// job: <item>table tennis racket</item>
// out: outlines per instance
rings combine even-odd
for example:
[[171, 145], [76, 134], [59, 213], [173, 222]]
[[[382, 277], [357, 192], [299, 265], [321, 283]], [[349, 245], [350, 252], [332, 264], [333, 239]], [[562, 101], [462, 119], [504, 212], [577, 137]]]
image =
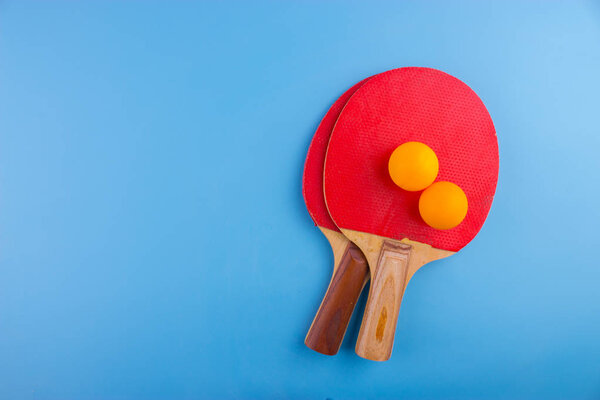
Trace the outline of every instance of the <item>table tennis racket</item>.
[[[427, 68], [410, 67], [393, 70], [374, 76], [362, 85], [347, 102], [337, 121], [329, 141], [324, 172], [324, 191], [329, 213], [343, 234], [359, 246], [367, 258], [371, 274], [371, 286], [356, 346], [357, 355], [371, 360], [384, 361], [391, 357], [398, 314], [405, 287], [415, 272], [426, 263], [452, 255], [470, 242], [481, 228], [488, 214], [495, 192], [499, 167], [497, 138], [491, 117], [479, 97], [463, 82], [443, 72]], [[420, 192], [408, 192], [395, 185], [388, 174], [387, 162], [395, 147], [409, 141], [423, 142], [433, 149], [439, 160], [438, 181], [451, 181], [462, 188], [468, 198], [468, 212], [461, 224], [449, 230], [435, 230], [422, 221], [418, 208]]]
[[309, 147], [304, 167], [303, 182], [303, 194], [307, 208], [314, 222], [330, 242], [334, 256], [334, 267], [331, 281], [306, 337], [305, 344], [310, 348], [318, 352], [328, 355], [333, 355], [337, 353], [340, 347], [353, 311], [364, 286], [369, 277], [369, 271], [365, 257], [358, 247], [344, 236], [332, 221], [328, 213], [323, 192], [323, 173], [325, 157], [330, 136], [338, 116], [349, 98], [367, 80], [363, 80], [349, 89], [333, 104], [320, 123]]

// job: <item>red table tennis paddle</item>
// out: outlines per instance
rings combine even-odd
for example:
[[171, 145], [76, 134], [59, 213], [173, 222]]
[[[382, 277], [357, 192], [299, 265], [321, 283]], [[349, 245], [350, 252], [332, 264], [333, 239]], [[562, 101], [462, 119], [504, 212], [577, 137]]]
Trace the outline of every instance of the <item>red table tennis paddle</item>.
[[[357, 244], [368, 259], [372, 282], [356, 347], [357, 354], [368, 359], [381, 361], [389, 359], [392, 350], [398, 314], [405, 287], [415, 272], [426, 263], [452, 255], [470, 242], [482, 227], [494, 197], [498, 173], [498, 145], [493, 123], [482, 101], [466, 84], [447, 74], [434, 69], [410, 67], [388, 71], [371, 78], [354, 93], [339, 116], [329, 142], [324, 173], [324, 192], [330, 215], [343, 234]], [[438, 181], [450, 181], [460, 186], [466, 194], [469, 207], [465, 219], [453, 229], [437, 230], [425, 224], [418, 211], [419, 192], [407, 192], [395, 185], [388, 174], [387, 164], [391, 153], [397, 146], [409, 141], [423, 142], [433, 149], [439, 160]]]
[[338, 352], [355, 306], [365, 284], [369, 277], [369, 272], [366, 260], [362, 252], [340, 232], [329, 216], [326, 206], [323, 191], [323, 173], [325, 157], [330, 136], [338, 116], [349, 98], [367, 80], [363, 80], [346, 91], [332, 106], [326, 114], [318, 127], [310, 145], [304, 167], [303, 184], [303, 193], [307, 208], [313, 220], [330, 242], [334, 256], [334, 268], [331, 281], [306, 337], [305, 344], [310, 348], [318, 352], [328, 355], [333, 355]]

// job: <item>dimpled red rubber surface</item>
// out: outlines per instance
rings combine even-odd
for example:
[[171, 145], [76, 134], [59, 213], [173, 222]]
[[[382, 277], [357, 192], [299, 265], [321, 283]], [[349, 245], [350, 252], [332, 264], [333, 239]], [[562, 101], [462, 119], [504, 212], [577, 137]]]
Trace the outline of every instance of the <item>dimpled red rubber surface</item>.
[[[482, 101], [466, 84], [448, 74], [434, 69], [410, 67], [388, 71], [371, 78], [350, 98], [338, 119], [330, 139], [325, 165], [324, 190], [329, 212], [338, 227], [369, 233], [400, 240], [405, 238], [429, 244], [436, 248], [452, 251], [459, 251], [478, 233], [488, 214], [495, 191], [498, 173], [498, 145], [493, 123]], [[460, 186], [466, 193], [469, 204], [468, 213], [461, 224], [450, 230], [437, 230], [425, 224], [418, 211], [418, 200], [421, 192], [408, 192], [396, 186], [389, 176], [387, 166], [389, 156], [397, 146], [408, 141], [420, 141], [430, 146], [438, 156], [440, 168], [436, 181], [450, 181]]]
[[330, 108], [321, 121], [310, 144], [304, 166], [303, 181], [303, 194], [308, 211], [316, 225], [330, 229], [335, 231], [339, 231], [330, 216], [326, 207], [323, 189], [323, 176], [325, 157], [330, 136], [338, 117], [348, 100], [366, 80], [366, 79], [349, 88]]

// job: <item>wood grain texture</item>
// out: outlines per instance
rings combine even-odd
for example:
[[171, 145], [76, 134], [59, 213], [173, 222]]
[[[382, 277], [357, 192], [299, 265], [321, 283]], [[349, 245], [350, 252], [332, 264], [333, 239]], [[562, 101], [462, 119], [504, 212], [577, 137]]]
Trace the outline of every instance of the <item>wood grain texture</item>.
[[342, 229], [342, 232], [362, 250], [367, 259], [371, 273], [372, 282], [356, 346], [356, 353], [364, 358], [376, 361], [384, 361], [389, 359], [392, 352], [398, 315], [402, 299], [406, 286], [416, 271], [422, 266], [431, 261], [443, 258], [455, 253], [453, 252], [436, 249], [428, 245], [406, 239], [400, 240], [394, 240], [371, 234]]
[[357, 246], [340, 233], [326, 228], [319, 227], [330, 242], [334, 256], [334, 271], [328, 288], [322, 302], [312, 323], [305, 340], [305, 344], [310, 348], [322, 354], [331, 355], [337, 354], [342, 343], [347, 327], [356, 304], [364, 286], [369, 278], [369, 270], [365, 256]]

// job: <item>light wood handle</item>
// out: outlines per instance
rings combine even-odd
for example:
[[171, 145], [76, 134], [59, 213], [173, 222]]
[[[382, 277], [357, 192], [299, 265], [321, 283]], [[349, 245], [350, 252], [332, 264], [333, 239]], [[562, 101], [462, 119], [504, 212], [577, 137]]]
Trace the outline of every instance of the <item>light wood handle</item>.
[[393, 346], [398, 315], [408, 274], [409, 261], [412, 249], [410, 245], [396, 242], [394, 243], [385, 241], [381, 249], [377, 264], [371, 267], [371, 286], [356, 346], [356, 353], [364, 358], [376, 361], [384, 361], [390, 358]]
[[365, 284], [369, 277], [369, 271], [367, 262], [361, 250], [353, 243], [347, 240], [347, 245], [339, 261], [338, 265], [334, 267], [334, 272], [329, 286], [306, 337], [305, 344], [310, 348], [320, 353], [328, 355], [336, 355], [341, 345], [351, 316]]

